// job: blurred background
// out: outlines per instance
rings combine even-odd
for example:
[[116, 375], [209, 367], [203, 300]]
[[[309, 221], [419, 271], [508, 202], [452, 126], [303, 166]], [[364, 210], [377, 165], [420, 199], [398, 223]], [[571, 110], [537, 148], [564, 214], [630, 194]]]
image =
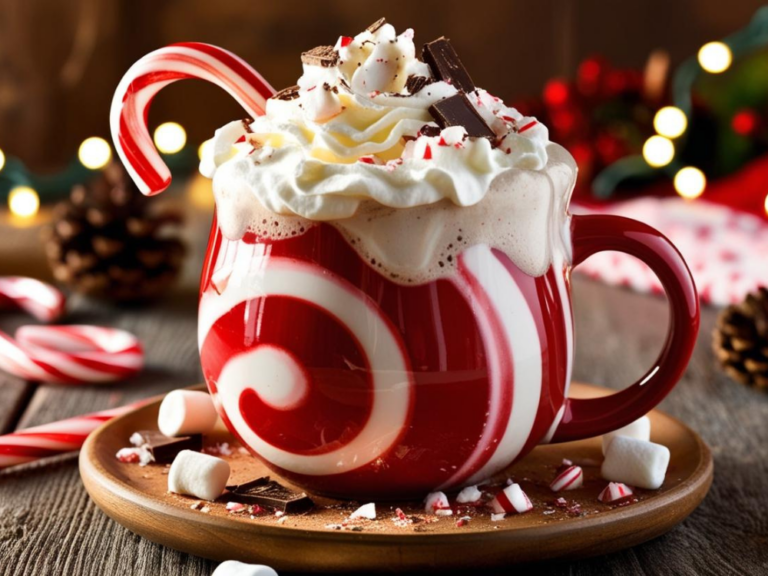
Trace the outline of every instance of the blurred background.
[[[391, 0], [382, 5], [351, 0], [328, 0], [324, 2], [243, 0], [68, 0], [0, 0], [0, 146], [6, 154], [21, 157], [33, 170], [53, 170], [67, 164], [84, 138], [91, 136], [109, 137], [108, 112], [113, 90], [128, 67], [147, 52], [173, 42], [193, 40], [212, 43], [234, 51], [258, 69], [277, 89], [294, 83], [301, 71], [299, 53], [320, 44], [333, 44], [339, 35], [354, 35], [382, 15], [399, 29], [415, 28], [417, 45], [443, 35], [449, 36], [477, 83], [509, 101], [538, 94], [551, 77], [574, 77], [581, 62], [591, 55], [602, 55], [617, 67], [643, 68], [654, 49], [665, 50], [673, 67], [693, 55], [702, 44], [725, 36], [746, 25], [761, 3], [755, 0], [741, 0], [729, 3], [726, 10], [718, 0], [631, 0], [613, 4], [594, 0], [554, 0], [530, 1], [486, 0], [480, 5], [467, 1], [421, 0]], [[237, 105], [219, 89], [200, 81], [173, 85], [158, 96], [151, 110], [150, 124], [173, 120], [184, 125], [191, 141], [199, 143], [211, 135], [215, 127], [241, 115]]]
[[[303, 1], [111, 0], [0, 0], [0, 231], [7, 240], [0, 245], [0, 274], [29, 274], [93, 294], [96, 271], [128, 266], [122, 254], [112, 259], [93, 252], [93, 237], [103, 238], [105, 230], [85, 221], [86, 207], [52, 208], [80, 184], [89, 184], [88, 199], [97, 197], [90, 182], [113, 160], [108, 122], [110, 101], [121, 76], [140, 56], [175, 41], [204, 41], [229, 49], [253, 64], [277, 89], [294, 84], [301, 72], [300, 52], [321, 44], [334, 44], [339, 35], [354, 35], [382, 15], [400, 31], [414, 27], [417, 46], [442, 35], [449, 36], [476, 83], [547, 124], [552, 139], [566, 147], [576, 158], [580, 170], [573, 210], [622, 212], [661, 228], [681, 249], [697, 275], [704, 303], [733, 304], [758, 285], [768, 283], [768, 235], [766, 231], [768, 160], [768, 9], [755, 0], [724, 3], [714, 0], [635, 0], [618, 3], [567, 0], [463, 2], [390, 0], [383, 8], [352, 0]], [[140, 219], [168, 204], [176, 206], [160, 220], [165, 224], [189, 223], [179, 229], [191, 257], [182, 261], [191, 283], [199, 271], [212, 204], [208, 182], [196, 174], [199, 147], [221, 125], [244, 114], [232, 98], [211, 83], [178, 82], [161, 91], [150, 110], [149, 126], [175, 176], [172, 192], [117, 219]], [[580, 269], [605, 281], [645, 291], [661, 289], [645, 268], [629, 258], [602, 254]], [[121, 240], [130, 236], [125, 252], [137, 249], [131, 232], [117, 226], [109, 233]], [[116, 216], [115, 207], [103, 202], [96, 206], [101, 223]], [[178, 246], [172, 256], [176, 267], [181, 266]], [[147, 268], [136, 260], [130, 266]]]

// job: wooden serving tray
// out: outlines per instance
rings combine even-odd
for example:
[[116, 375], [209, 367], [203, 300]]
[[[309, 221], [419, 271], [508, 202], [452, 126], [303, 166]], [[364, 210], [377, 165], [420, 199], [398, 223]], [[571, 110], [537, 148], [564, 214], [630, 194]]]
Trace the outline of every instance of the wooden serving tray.
[[[80, 472], [87, 491], [99, 507], [114, 520], [147, 539], [195, 555], [220, 561], [232, 559], [269, 565], [278, 570], [323, 572], [384, 571], [494, 567], [540, 560], [594, 556], [637, 545], [665, 533], [688, 516], [704, 498], [712, 482], [713, 466], [710, 451], [698, 435], [679, 421], [657, 410], [650, 413], [653, 440], [670, 448], [671, 460], [664, 487], [657, 491], [635, 491], [636, 500], [622, 506], [601, 504], [596, 498], [607, 482], [600, 478], [601, 439], [538, 447], [527, 457], [507, 470], [504, 477], [513, 477], [533, 501], [534, 511], [492, 523], [488, 510], [468, 508], [451, 517], [427, 517], [420, 502], [377, 502], [377, 521], [359, 520], [338, 528], [359, 504], [316, 497], [317, 509], [303, 515], [280, 518], [271, 513], [254, 516], [226, 512], [226, 499], [209, 504], [167, 492], [167, 465], [142, 466], [118, 462], [115, 455], [135, 430], [155, 429], [160, 399], [130, 413], [106, 423], [89, 437], [80, 454]], [[271, 474], [258, 460], [243, 452], [229, 435], [207, 437], [206, 446], [230, 441], [233, 454], [224, 456], [232, 466], [231, 484]], [[581, 489], [554, 494], [547, 487], [565, 458], [583, 467], [586, 481]], [[580, 397], [600, 396], [608, 392], [595, 386], [573, 384], [570, 395]], [[396, 522], [397, 507], [416, 522]], [[457, 519], [467, 514], [472, 519], [464, 526], [456, 526]], [[558, 497], [566, 498], [566, 505], [555, 503]]]

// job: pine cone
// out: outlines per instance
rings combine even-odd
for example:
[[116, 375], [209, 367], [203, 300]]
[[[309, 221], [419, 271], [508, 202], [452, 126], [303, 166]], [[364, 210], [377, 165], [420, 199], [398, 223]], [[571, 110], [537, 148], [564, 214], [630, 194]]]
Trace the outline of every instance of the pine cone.
[[713, 335], [713, 349], [727, 374], [739, 382], [762, 389], [768, 390], [768, 289], [760, 287], [756, 293], [749, 294], [741, 304], [730, 306], [722, 311], [718, 319]]
[[73, 188], [69, 199], [55, 206], [53, 223], [44, 229], [43, 234], [47, 256], [55, 278], [80, 293], [122, 302], [144, 300], [159, 296], [178, 276], [184, 253], [184, 245], [177, 239], [168, 237], [167, 226], [181, 224], [181, 215], [174, 213], [153, 214], [148, 210], [153, 202], [143, 196], [120, 166], [112, 165], [92, 181]]

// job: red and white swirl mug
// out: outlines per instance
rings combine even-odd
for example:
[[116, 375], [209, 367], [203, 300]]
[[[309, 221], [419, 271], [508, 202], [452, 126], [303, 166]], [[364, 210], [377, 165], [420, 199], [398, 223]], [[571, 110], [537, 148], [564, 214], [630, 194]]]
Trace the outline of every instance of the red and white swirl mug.
[[[482, 243], [468, 246], [459, 254], [452, 274], [418, 285], [397, 284], [363, 259], [331, 223], [312, 224], [294, 236], [270, 239], [249, 234], [239, 240], [225, 239], [214, 219], [201, 286], [199, 336], [203, 373], [223, 419], [242, 443], [277, 473], [314, 492], [353, 498], [413, 496], [479, 482], [509, 466], [542, 442], [560, 442], [599, 435], [630, 423], [656, 406], [678, 381], [691, 354], [698, 329], [698, 301], [693, 280], [679, 252], [659, 232], [639, 222], [612, 216], [569, 216], [554, 210], [549, 225], [554, 234], [565, 227], [570, 237], [554, 246], [549, 270], [536, 278], [523, 273], [505, 254]], [[573, 323], [569, 280], [571, 267], [602, 250], [617, 250], [636, 256], [650, 266], [662, 282], [670, 302], [670, 329], [661, 354], [647, 374], [628, 389], [600, 399], [579, 400], [567, 398], [573, 354]], [[272, 89], [248, 65], [220, 49], [195, 43], [168, 47], [145, 57], [127, 74], [114, 100], [112, 121], [117, 148], [145, 193], [156, 193], [169, 184], [169, 174], [153, 149], [143, 121], [151, 98], [165, 84], [181, 78], [204, 77], [228, 89], [253, 114], [259, 114]]]

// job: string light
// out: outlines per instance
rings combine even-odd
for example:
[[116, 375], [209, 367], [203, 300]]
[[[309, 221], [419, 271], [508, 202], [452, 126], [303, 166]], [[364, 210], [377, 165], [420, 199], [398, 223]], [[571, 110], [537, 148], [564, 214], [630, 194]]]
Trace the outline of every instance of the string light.
[[653, 167], [664, 167], [672, 161], [675, 152], [673, 143], [669, 139], [658, 135], [650, 137], [645, 143], [642, 150], [643, 156], [647, 163]]
[[665, 106], [656, 113], [654, 119], [654, 128], [659, 134], [668, 138], [676, 138], [682, 135], [685, 131], [687, 127], [687, 118], [685, 114], [681, 109], [674, 106]]
[[0, 171], [2, 170], [5, 165], [6, 160], [5, 155], [1, 149], [0, 152]]
[[212, 144], [212, 140], [210, 139], [209, 139], [200, 144], [199, 148], [198, 149], [198, 156], [201, 161], [202, 161], [204, 155], [207, 148]]
[[27, 186], [18, 186], [11, 190], [8, 198], [8, 202], [11, 213], [22, 218], [30, 218], [38, 212], [40, 204], [39, 196], [35, 190]]
[[112, 155], [110, 144], [105, 139], [98, 137], [89, 137], [82, 142], [78, 151], [78, 157], [81, 163], [87, 168], [93, 170], [97, 170], [103, 168], [110, 162]]
[[167, 122], [158, 126], [154, 133], [154, 141], [155, 145], [160, 152], [167, 154], [174, 154], [178, 152], [185, 146], [187, 138], [184, 128], [179, 124], [175, 122]]
[[704, 192], [706, 185], [706, 178], [703, 172], [697, 168], [693, 167], [684, 167], [677, 172], [674, 178], [674, 187], [679, 195], [686, 199], [694, 199], [700, 196]]
[[698, 53], [698, 61], [702, 68], [707, 72], [715, 74], [722, 73], [730, 67], [732, 60], [732, 53], [729, 47], [725, 44], [721, 42], [710, 42], [701, 47]]

